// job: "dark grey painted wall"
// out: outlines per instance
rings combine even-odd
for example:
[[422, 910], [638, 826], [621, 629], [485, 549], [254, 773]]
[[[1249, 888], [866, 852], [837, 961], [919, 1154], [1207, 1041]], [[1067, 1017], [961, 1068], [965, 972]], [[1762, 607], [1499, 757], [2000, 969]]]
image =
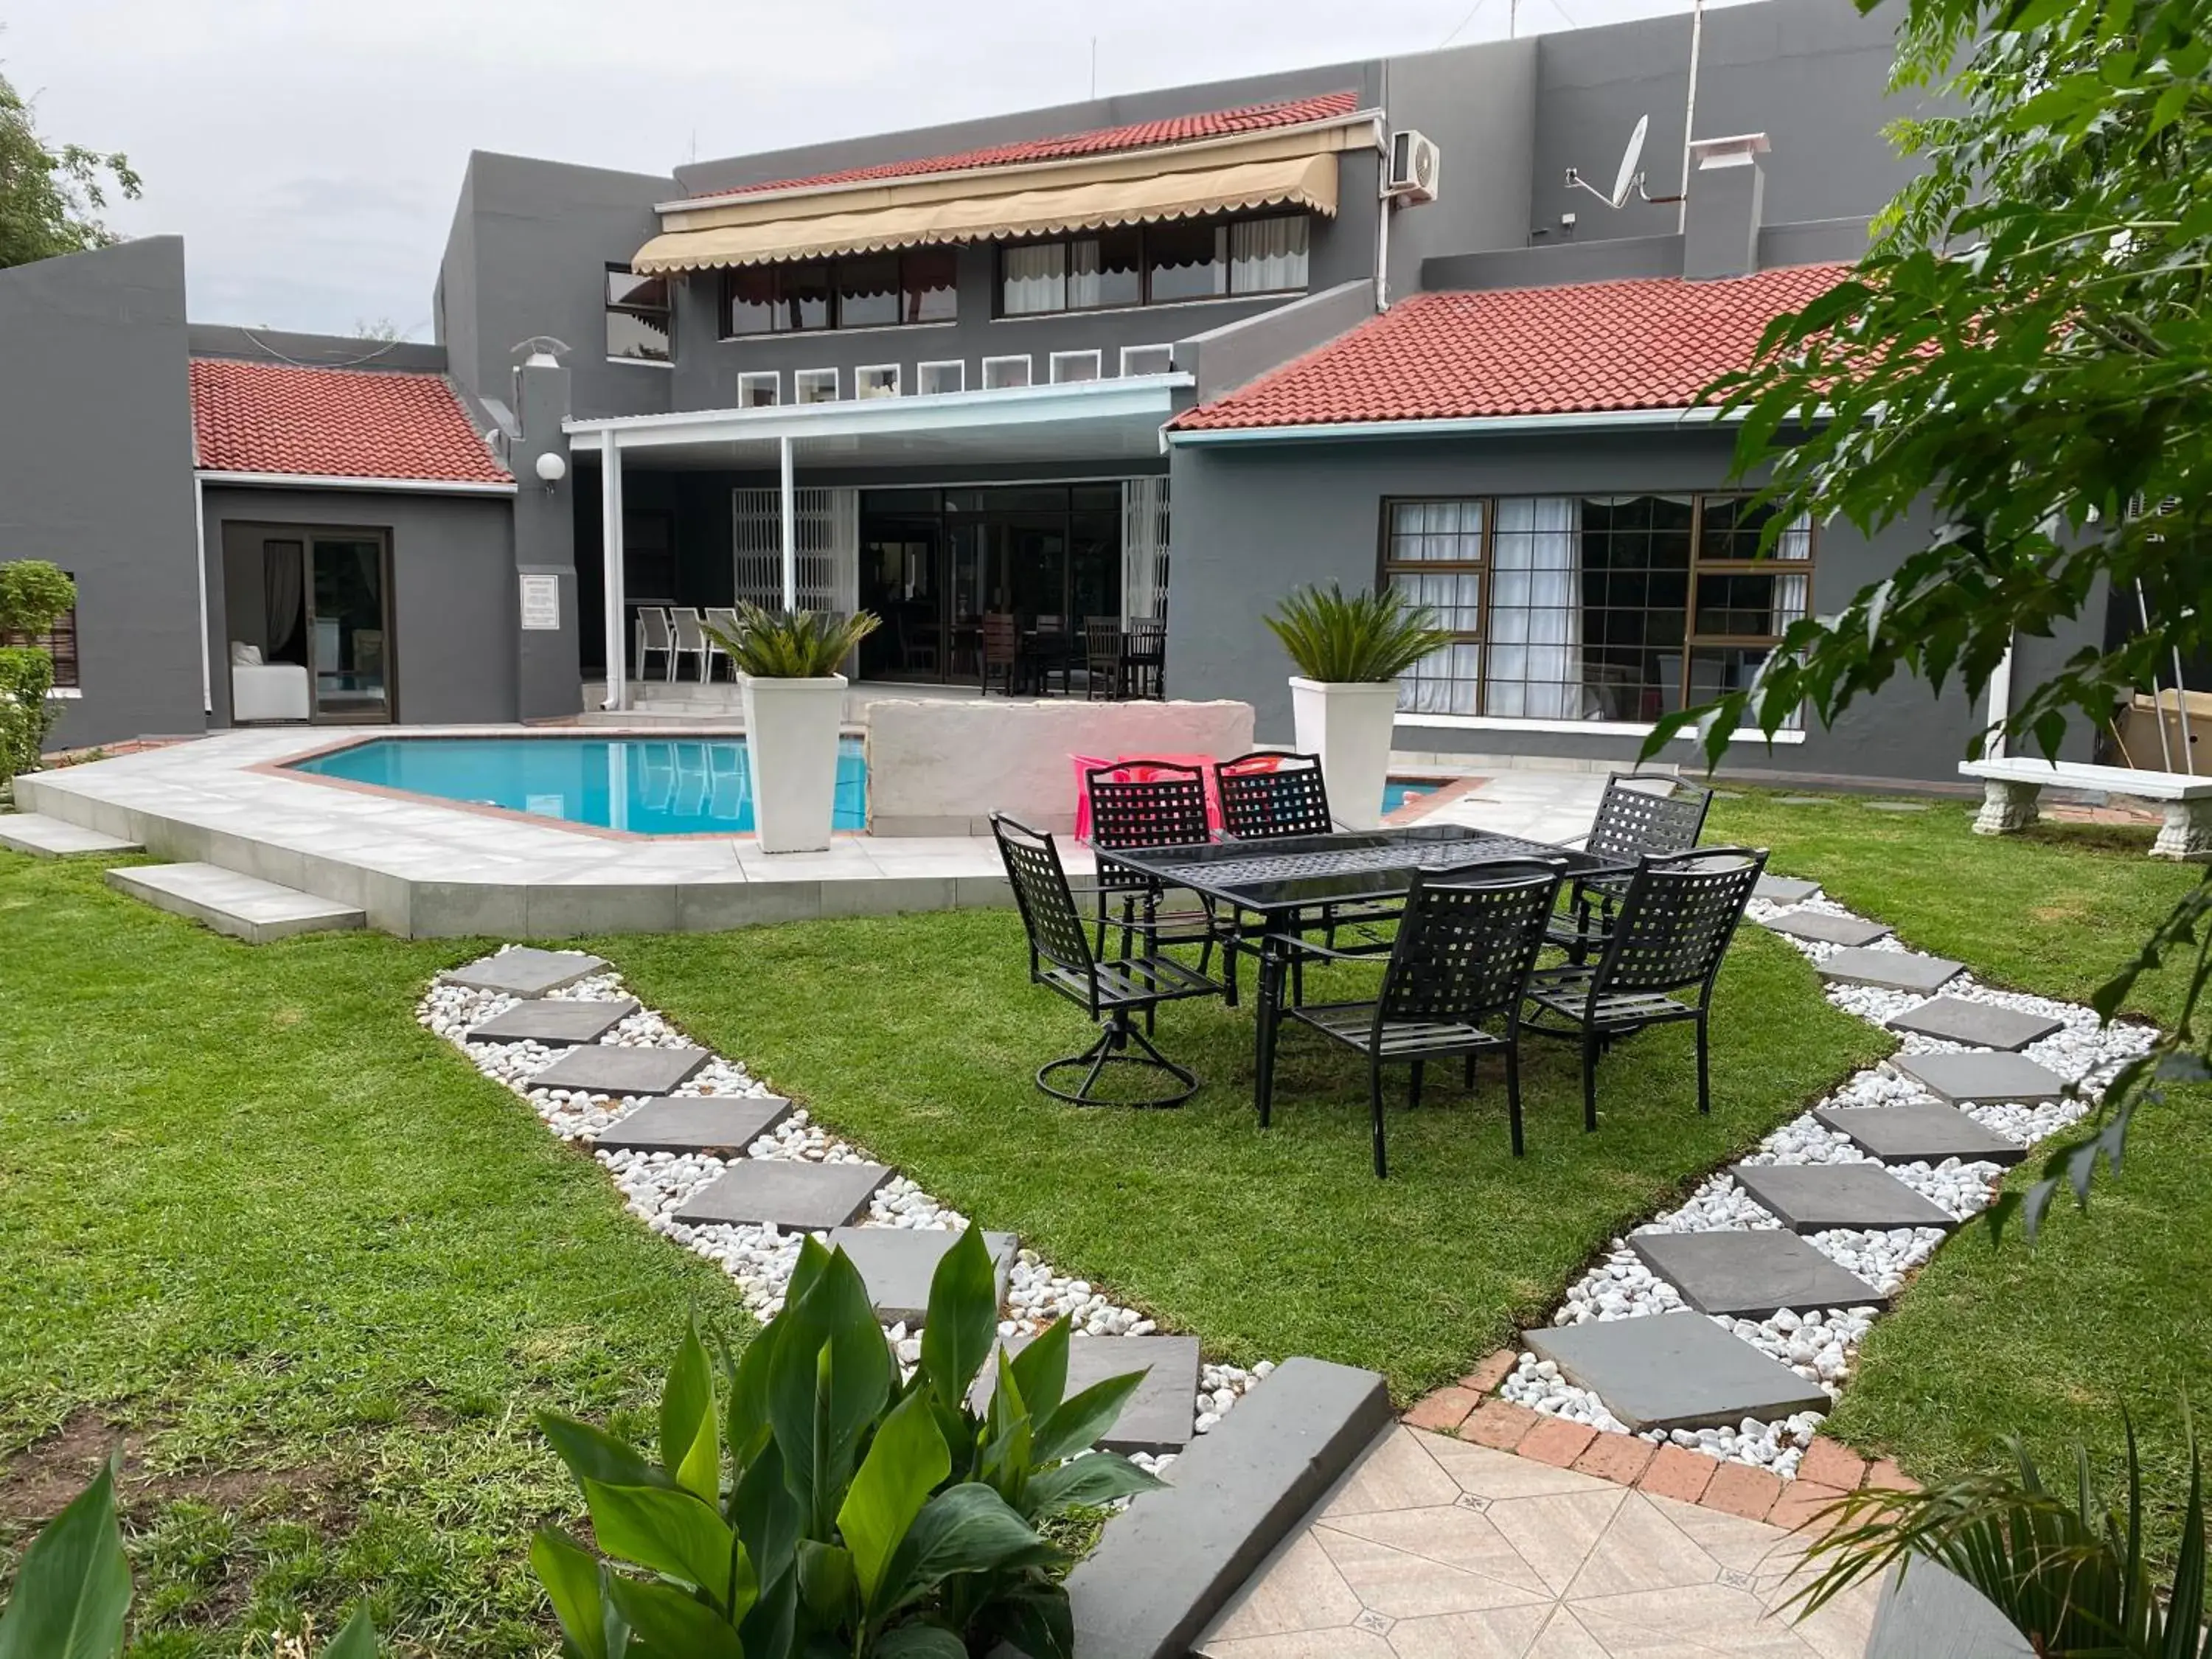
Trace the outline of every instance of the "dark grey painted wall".
[[1380, 104], [1382, 90], [1378, 64], [1353, 62], [1101, 98], [886, 133], [872, 134], [690, 164], [675, 169], [680, 194], [698, 195], [862, 166], [935, 156], [988, 145], [1049, 137], [1172, 117], [1347, 90], [1358, 92], [1362, 108]]
[[0, 271], [0, 560], [44, 558], [74, 574], [79, 590], [77, 624], [82, 695], [67, 703], [52, 741], [58, 748], [204, 729], [200, 658], [196, 635], [197, 587], [183, 251], [179, 238], [160, 237]]
[[1525, 241], [1529, 216], [1539, 40], [1533, 38], [1394, 58], [1384, 65], [1387, 106], [1391, 127], [1416, 129], [1438, 143], [1443, 151], [1437, 200], [1392, 209], [1388, 266], [1389, 297], [1394, 301], [1419, 288], [1423, 259], [1468, 249], [1517, 246]]
[[[386, 531], [389, 535], [392, 570], [391, 659], [393, 665], [398, 719], [407, 723], [509, 721], [517, 718], [517, 587], [511, 499], [374, 491], [319, 491], [210, 486], [203, 491], [206, 542], [210, 557], [210, 636], [215, 663], [216, 724], [229, 723], [228, 600], [221, 558], [226, 526], [241, 525], [304, 526]], [[562, 712], [574, 712], [574, 687]]]
[[[1623, 493], [1728, 487], [1730, 434], [1712, 431], [1584, 433], [1537, 436], [1181, 447], [1173, 451], [1170, 672], [1177, 697], [1237, 697], [1255, 703], [1262, 739], [1287, 741], [1291, 736], [1285, 658], [1261, 618], [1296, 586], [1318, 582], [1365, 587], [1376, 581], [1382, 499], [1396, 495]], [[1919, 684], [1896, 683], [1850, 710], [1832, 731], [1811, 731], [1803, 744], [1731, 750], [1730, 769], [1951, 781], [1977, 719], [1956, 690], [1937, 698]], [[1638, 740], [1569, 733], [1400, 726], [1396, 744], [1406, 750], [1632, 760]], [[1814, 608], [1830, 611], [1893, 568], [1924, 526], [1894, 526], [1869, 543], [1844, 525], [1825, 528], [1817, 546]], [[2081, 642], [2069, 638], [2022, 648], [2021, 673]]]
[[[961, 246], [957, 321], [719, 340], [720, 273], [696, 273], [679, 285], [674, 408], [721, 409], [737, 405], [740, 373], [775, 370], [782, 399], [792, 401], [793, 370], [835, 368], [840, 372], [841, 396], [852, 398], [855, 368], [900, 363], [905, 388], [913, 391], [920, 362], [963, 361], [969, 389], [981, 389], [983, 357], [1028, 354], [1035, 383], [1045, 383], [1052, 351], [1100, 349], [1104, 375], [1117, 375], [1121, 347], [1169, 343], [1266, 313], [1285, 304], [1284, 297], [1227, 298], [1084, 313], [996, 318], [997, 244]], [[1375, 151], [1358, 149], [1340, 156], [1339, 211], [1334, 218], [1314, 217], [1310, 232], [1308, 295], [1372, 276], [1376, 214]]]
[[513, 407], [514, 347], [534, 335], [551, 335], [568, 345], [575, 413], [592, 415], [653, 413], [669, 410], [671, 371], [665, 367], [606, 359], [603, 277], [607, 263], [626, 263], [659, 228], [653, 205], [678, 193], [673, 179], [479, 152], [471, 154], [438, 280], [438, 338], [448, 345], [454, 379], [477, 393]]
[[[1765, 216], [1771, 223], [1869, 216], [1885, 204], [1911, 173], [1881, 134], [1887, 122], [1913, 108], [1911, 100], [1886, 97], [1896, 13], [1886, 7], [1867, 16], [1832, 0], [1765, 0], [1760, 3], [1706, 10], [1696, 116], [1698, 138], [1765, 131], [1774, 143], [1767, 161]], [[1683, 14], [1540, 36], [1529, 229], [1558, 241], [1561, 212], [1576, 212], [1577, 241], [1673, 233], [1678, 210], [1636, 200], [1618, 212], [1563, 182], [1564, 169], [1573, 165], [1600, 191], [1607, 189], [1637, 116], [1651, 117], [1643, 162], [1650, 195], [1673, 195], [1680, 185], [1691, 25]]]

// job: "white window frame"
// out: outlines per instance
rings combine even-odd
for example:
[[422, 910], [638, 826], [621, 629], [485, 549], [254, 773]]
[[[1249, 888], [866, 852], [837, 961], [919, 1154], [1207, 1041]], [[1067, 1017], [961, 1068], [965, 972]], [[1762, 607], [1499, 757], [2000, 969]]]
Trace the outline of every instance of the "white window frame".
[[[985, 390], [1024, 388], [1035, 384], [1032, 354], [987, 356], [981, 360], [982, 384]], [[994, 384], [993, 368], [1018, 362], [1022, 367], [1023, 378], [1017, 387], [1011, 387], [1003, 383]]]
[[1165, 368], [1149, 372], [1153, 373], [1173, 373], [1173, 347], [1171, 343], [1159, 343], [1154, 344], [1122, 347], [1120, 351], [1119, 373], [1121, 377], [1130, 377], [1133, 374], [1130, 365], [1131, 355], [1135, 352], [1160, 351], [1168, 353], [1168, 362]]
[[[896, 398], [903, 395], [902, 366], [895, 362], [880, 364], [856, 366], [854, 374], [854, 399], [858, 401], [880, 398]], [[889, 389], [871, 393], [862, 392], [863, 377], [874, 374], [887, 374], [889, 377]]]
[[[924, 361], [917, 364], [916, 395], [939, 395], [947, 392], [965, 392], [965, 359]], [[925, 386], [928, 373], [933, 369], [953, 371], [955, 384], [948, 387], [939, 387], [933, 392]]]
[[1063, 379], [1060, 371], [1062, 362], [1087, 358], [1094, 372], [1082, 380], [1097, 380], [1104, 378], [1103, 351], [1097, 349], [1085, 349], [1050, 352], [1048, 356], [1048, 384], [1070, 384], [1083, 383], [1081, 380], [1072, 378]]
[[[781, 405], [781, 378], [779, 371], [743, 371], [738, 377], [739, 408]], [[747, 392], [764, 381], [772, 394], [767, 405], [757, 405], [748, 401]]]
[[[841, 371], [834, 367], [794, 370], [793, 374], [793, 404], [797, 406], [813, 403], [842, 401], [842, 398]], [[826, 398], [808, 398], [801, 395], [801, 382], [817, 381], [823, 376], [828, 376], [830, 395]]]

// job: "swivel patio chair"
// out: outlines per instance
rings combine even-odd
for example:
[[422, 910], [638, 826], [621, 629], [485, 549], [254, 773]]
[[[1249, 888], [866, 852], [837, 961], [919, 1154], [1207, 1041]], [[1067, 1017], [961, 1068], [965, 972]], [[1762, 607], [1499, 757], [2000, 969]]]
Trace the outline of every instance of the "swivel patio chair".
[[[1644, 855], [1682, 852], [1696, 847], [1712, 799], [1712, 791], [1673, 780], [1616, 774], [1609, 776], [1590, 830], [1585, 836], [1561, 843], [1625, 865]], [[1569, 915], [1554, 921], [1550, 941], [1568, 950], [1578, 962], [1586, 961], [1592, 950], [1601, 947], [1629, 881], [1627, 873], [1602, 873], [1579, 878], [1572, 885]], [[1662, 783], [1662, 788], [1644, 787], [1653, 782]]]
[[[1287, 1010], [1286, 1016], [1365, 1054], [1368, 1062], [1374, 1167], [1377, 1179], [1388, 1176], [1382, 1072], [1388, 1063], [1410, 1064], [1408, 1107], [1419, 1105], [1426, 1060], [1464, 1057], [1466, 1087], [1474, 1091], [1478, 1055], [1495, 1050], [1504, 1056], [1511, 1152], [1517, 1158], [1524, 1153], [1517, 1045], [1522, 1009], [1560, 884], [1560, 866], [1532, 859], [1502, 863], [1443, 878], [1415, 872], [1379, 993], [1374, 1000], [1312, 1005]], [[1301, 939], [1302, 950], [1323, 956], [1349, 956]], [[1501, 1024], [1497, 1032], [1484, 1030], [1486, 1021]]]
[[[1212, 901], [1193, 895], [1193, 904], [1164, 912], [1159, 908], [1165, 895], [1158, 880], [1116, 864], [1109, 855], [1115, 849], [1205, 845], [1212, 840], [1203, 773], [1200, 768], [1162, 761], [1113, 763], [1085, 771], [1085, 786], [1091, 809], [1091, 843], [1098, 854], [1096, 954], [1106, 955], [1109, 927], [1119, 927], [1125, 956], [1139, 932], [1146, 935], [1155, 950], [1177, 945], [1200, 945], [1199, 970], [1206, 972], [1216, 945], [1224, 950], [1225, 1002], [1237, 1006], [1233, 919], [1221, 915]], [[1121, 920], [1114, 922], [1112, 913], [1118, 898]], [[1142, 926], [1130, 925], [1141, 908]]]
[[1599, 1053], [1613, 1040], [1656, 1024], [1691, 1020], [1695, 1025], [1698, 1111], [1710, 1113], [1708, 1013], [1717, 973], [1768, 856], [1764, 849], [1724, 847], [1642, 856], [1626, 884], [1618, 912], [1596, 960], [1537, 970], [1528, 991], [1536, 1009], [1523, 1024], [1530, 1032], [1580, 1041], [1586, 1131], [1597, 1128], [1595, 1072]]
[[[1217, 995], [1224, 987], [1175, 958], [1155, 951], [1109, 960], [1095, 955], [1053, 838], [1001, 815], [992, 815], [993, 831], [1028, 935], [1030, 979], [1084, 1008], [1101, 1029], [1097, 1041], [1083, 1053], [1049, 1061], [1035, 1074], [1041, 1091], [1072, 1104], [1177, 1107], [1196, 1091], [1200, 1081], [1194, 1072], [1167, 1060], [1133, 1022], [1134, 1015], [1151, 1013], [1162, 1002]], [[1109, 1065], [1130, 1066], [1158, 1073], [1171, 1085], [1164, 1092], [1130, 1101], [1103, 1100], [1091, 1092]], [[1055, 1074], [1083, 1068], [1083, 1081], [1073, 1091], [1056, 1085]]]

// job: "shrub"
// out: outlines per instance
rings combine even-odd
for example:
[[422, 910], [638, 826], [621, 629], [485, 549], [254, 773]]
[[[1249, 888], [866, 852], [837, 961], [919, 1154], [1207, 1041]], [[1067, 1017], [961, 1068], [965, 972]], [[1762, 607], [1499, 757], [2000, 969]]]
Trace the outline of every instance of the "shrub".
[[45, 634], [76, 602], [76, 588], [70, 578], [52, 563], [39, 559], [0, 562], [0, 784], [38, 766], [40, 754], [58, 714], [49, 698], [52, 683], [52, 661], [45, 649], [8, 641]]
[[860, 611], [848, 617], [809, 611], [772, 612], [757, 605], [742, 605], [738, 608], [741, 626], [735, 634], [708, 625], [706, 631], [727, 649], [737, 669], [757, 678], [821, 678], [838, 673], [840, 665], [881, 622], [873, 613]]
[[547, 1413], [539, 1425], [580, 1483], [604, 1560], [550, 1528], [538, 1533], [531, 1554], [566, 1635], [565, 1651], [581, 1659], [793, 1659], [828, 1653], [859, 1659], [961, 1659], [1007, 1641], [1037, 1659], [1070, 1659], [1074, 1638], [1061, 1573], [1068, 1559], [1038, 1532], [1038, 1522], [1158, 1486], [1124, 1458], [1088, 1449], [1117, 1418], [1142, 1372], [1109, 1379], [1066, 1399], [1069, 1328], [1059, 1321], [1013, 1358], [996, 1349], [994, 1393], [979, 1413], [970, 1398], [979, 1371], [994, 1358], [998, 1314], [996, 1276], [979, 1228], [970, 1227], [940, 1262], [932, 1285], [918, 1367], [905, 1379], [850, 1259], [806, 1240], [781, 1310], [739, 1354], [712, 1361], [695, 1327], [685, 1334], [662, 1393], [657, 1462], [593, 1425]]
[[1312, 586], [1296, 590], [1265, 620], [1284, 645], [1302, 677], [1326, 684], [1389, 682], [1450, 641], [1451, 636], [1437, 627], [1437, 615], [1428, 607], [1413, 605], [1395, 590], [1364, 591], [1347, 596], [1338, 584], [1325, 591]]

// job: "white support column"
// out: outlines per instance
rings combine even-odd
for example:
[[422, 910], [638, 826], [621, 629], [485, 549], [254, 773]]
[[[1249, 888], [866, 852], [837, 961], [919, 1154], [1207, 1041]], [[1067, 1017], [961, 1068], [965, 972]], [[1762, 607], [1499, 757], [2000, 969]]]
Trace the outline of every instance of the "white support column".
[[1988, 708], [1985, 726], [1986, 738], [1982, 759], [2005, 758], [2008, 749], [2008, 734], [2006, 727], [2009, 719], [2010, 690], [2013, 650], [2009, 646], [1997, 665], [1993, 669], [1987, 684]]
[[779, 440], [780, 483], [779, 516], [781, 538], [782, 606], [787, 612], [798, 610], [798, 575], [793, 447], [792, 439], [787, 434]]
[[605, 708], [619, 711], [628, 707], [626, 659], [629, 630], [625, 612], [624, 550], [623, 487], [620, 449], [616, 432], [611, 427], [601, 431], [602, 551], [607, 687]]

